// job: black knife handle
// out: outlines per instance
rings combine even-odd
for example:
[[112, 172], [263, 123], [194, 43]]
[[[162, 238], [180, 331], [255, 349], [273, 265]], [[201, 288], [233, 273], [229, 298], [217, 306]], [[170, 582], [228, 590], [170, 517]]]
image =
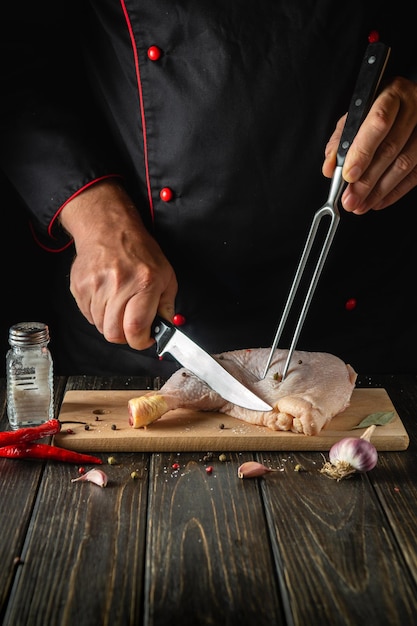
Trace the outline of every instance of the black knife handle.
[[337, 153], [337, 166], [343, 166], [346, 154], [363, 121], [368, 113], [372, 105], [390, 54], [390, 47], [381, 42], [369, 43], [366, 50], [357, 79], [353, 94], [348, 111], [346, 122], [342, 134]]
[[173, 334], [176, 330], [175, 326], [166, 320], [157, 315], [154, 320], [152, 325], [151, 332], [156, 342], [156, 347], [158, 355], [159, 355], [163, 352], [166, 345]]

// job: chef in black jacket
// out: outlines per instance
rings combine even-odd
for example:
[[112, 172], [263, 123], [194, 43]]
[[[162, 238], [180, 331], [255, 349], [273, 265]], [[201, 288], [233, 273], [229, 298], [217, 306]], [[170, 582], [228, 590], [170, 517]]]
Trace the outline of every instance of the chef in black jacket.
[[[314, 2], [225, 0], [75, 0], [60, 5], [59, 16], [51, 0], [36, 4], [25, 2], [10, 8], [1, 39], [6, 66], [1, 101], [1, 167], [27, 209], [36, 240], [50, 255], [49, 287], [54, 357], [59, 374], [130, 374], [169, 375], [177, 364], [157, 357], [149, 331], [156, 312], [182, 324], [182, 330], [211, 353], [271, 344], [314, 213], [327, 198], [341, 126], [334, 127], [347, 110], [359, 67], [369, 40], [378, 37], [392, 48], [383, 88], [346, 160], [344, 174], [350, 184], [342, 197], [341, 221], [297, 346], [301, 349], [332, 352], [365, 373], [413, 373], [417, 372], [416, 249], [413, 223], [417, 205], [417, 41], [413, 32], [412, 2], [398, 2], [387, 9], [379, 2], [356, 0], [345, 5], [328, 0]], [[285, 335], [279, 347], [289, 347]]]

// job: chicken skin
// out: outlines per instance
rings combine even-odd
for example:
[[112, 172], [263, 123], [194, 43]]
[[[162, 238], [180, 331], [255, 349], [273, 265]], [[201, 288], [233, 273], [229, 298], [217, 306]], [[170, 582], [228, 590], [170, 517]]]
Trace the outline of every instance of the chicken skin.
[[281, 380], [288, 350], [276, 350], [265, 378], [260, 380], [270, 351], [266, 348], [231, 351], [212, 356], [230, 373], [253, 392], [272, 406], [272, 410], [267, 412], [246, 409], [225, 400], [206, 384], [184, 367], [176, 371], [160, 389], [128, 401], [129, 422], [132, 427], [139, 428], [147, 426], [171, 410], [179, 408], [193, 409], [199, 411], [215, 411], [229, 415], [246, 422], [275, 430], [290, 431], [307, 435], [317, 435], [330, 420], [349, 406], [357, 375], [354, 369], [339, 358], [331, 354], [318, 352], [295, 351], [285, 379]]

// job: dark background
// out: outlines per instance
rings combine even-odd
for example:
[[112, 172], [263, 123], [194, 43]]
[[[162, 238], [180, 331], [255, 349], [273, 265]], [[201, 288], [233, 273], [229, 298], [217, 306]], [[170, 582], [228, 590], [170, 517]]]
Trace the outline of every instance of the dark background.
[[54, 296], [50, 292], [49, 279], [54, 255], [45, 251], [34, 241], [30, 228], [29, 217], [19, 198], [0, 171], [0, 183], [2, 222], [0, 238], [1, 242], [0, 250], [1, 284], [0, 343], [1, 348], [0, 359], [0, 376], [5, 377], [5, 365], [6, 353], [9, 347], [8, 340], [8, 330], [11, 325], [24, 321], [42, 321], [50, 325], [51, 340], [51, 349], [53, 345], [53, 323], [51, 316], [50, 298]]

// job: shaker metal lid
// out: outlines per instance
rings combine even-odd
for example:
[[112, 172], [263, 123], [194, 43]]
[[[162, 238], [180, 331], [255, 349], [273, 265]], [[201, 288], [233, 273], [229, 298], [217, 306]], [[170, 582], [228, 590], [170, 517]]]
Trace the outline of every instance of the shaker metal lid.
[[50, 338], [48, 325], [42, 322], [21, 322], [12, 326], [9, 330], [9, 343], [14, 346], [32, 345], [36, 345], [48, 342]]

